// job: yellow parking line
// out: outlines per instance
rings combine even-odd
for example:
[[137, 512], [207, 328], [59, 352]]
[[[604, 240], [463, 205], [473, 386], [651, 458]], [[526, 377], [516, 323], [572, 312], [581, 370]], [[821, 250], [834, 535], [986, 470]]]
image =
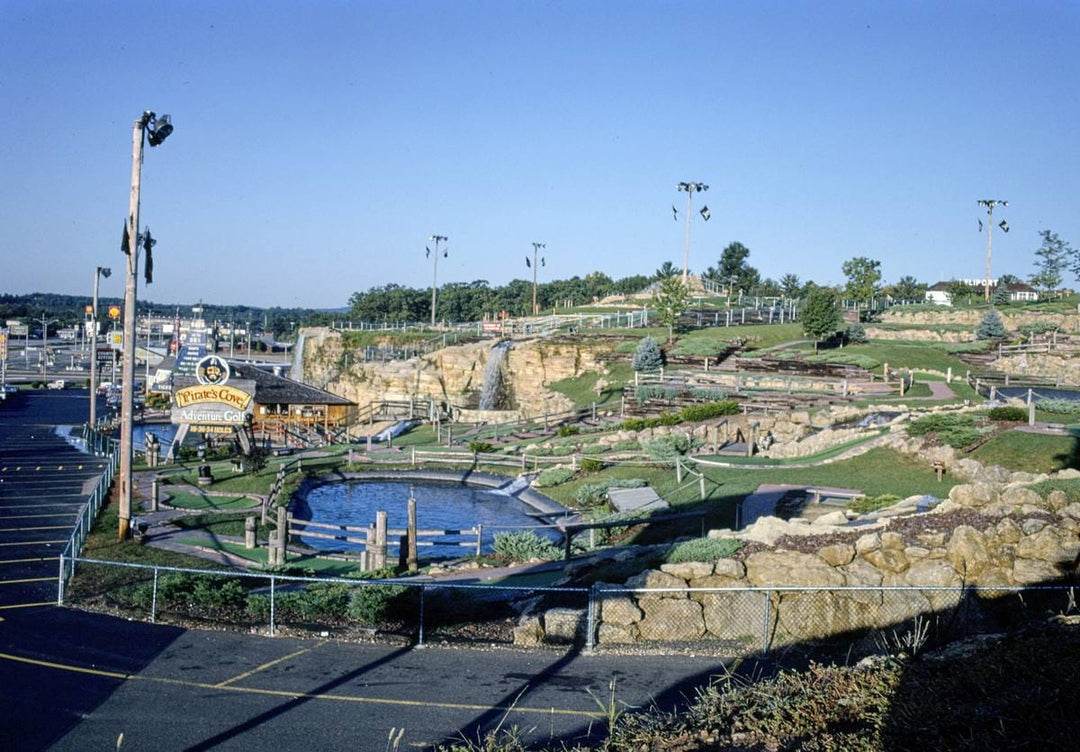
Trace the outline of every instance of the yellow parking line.
[[0, 606], [0, 610], [7, 610], [23, 608], [27, 608], [47, 606], [54, 606], [57, 604], [54, 602], [27, 603], [23, 604], [17, 604]]
[[60, 578], [56, 577], [42, 577], [40, 578], [32, 578], [9, 580], [0, 580], [0, 585], [11, 584], [18, 584], [38, 582], [56, 581]]
[[505, 706], [378, 698], [349, 695], [322, 694], [232, 686], [220, 686], [208, 683], [162, 677], [154, 677], [88, 668], [32, 659], [0, 652], [0, 659], [71, 672], [124, 680], [146, 681], [202, 690], [214, 690], [297, 699], [326, 700], [361, 704], [384, 705], [404, 707], [433, 708], [471, 711], [494, 711], [508, 713], [531, 713], [547, 715], [560, 715], [595, 719], [600, 715], [594, 711], [547, 707], [541, 708], [530, 708], [517, 705]]
[[326, 643], [321, 642], [310, 648], [306, 648], [263, 664], [253, 669], [226, 680], [215, 685], [217, 687], [224, 687], [249, 677], [273, 666], [306, 653]]
[[13, 547], [24, 546], [43, 545], [62, 544], [67, 543], [67, 539], [63, 540], [33, 541], [18, 542], [0, 543], [0, 547]]
[[78, 513], [74, 512], [68, 512], [66, 513], [52, 513], [44, 514], [22, 515], [0, 515], [0, 520], [11, 520], [19, 519], [42, 518], [69, 517]]
[[36, 558], [26, 558], [7, 560], [0, 560], [0, 565], [6, 564], [27, 563], [33, 563], [49, 561], [58, 561], [60, 557], [38, 557]]
[[0, 528], [0, 533], [11, 532], [39, 531], [44, 530], [48, 530], [69, 529], [70, 525], [61, 525], [57, 526], [39, 526], [27, 527], [5, 528]]

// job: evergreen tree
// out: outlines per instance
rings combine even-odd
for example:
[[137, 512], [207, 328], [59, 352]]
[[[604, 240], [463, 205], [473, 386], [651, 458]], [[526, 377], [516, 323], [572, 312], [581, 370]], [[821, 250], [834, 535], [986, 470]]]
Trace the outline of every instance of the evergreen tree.
[[[1036, 257], [1036, 273], [1030, 276], [1030, 280], [1033, 285], [1047, 291], [1056, 289], [1061, 285], [1063, 273], [1068, 266], [1070, 258], [1077, 253], [1055, 233], [1049, 230], [1044, 230], [1039, 233], [1042, 238], [1042, 245], [1034, 252]], [[1074, 272], [1078, 269], [1079, 264], [1073, 268]]]
[[1006, 330], [999, 314], [993, 309], [989, 309], [984, 315], [975, 332], [976, 338], [983, 341], [987, 340], [1004, 339], [1006, 335]]
[[634, 371], [640, 371], [649, 372], [659, 370], [663, 364], [663, 356], [661, 351], [656, 343], [650, 336], [646, 336], [640, 342], [634, 354], [632, 362], [632, 367]]

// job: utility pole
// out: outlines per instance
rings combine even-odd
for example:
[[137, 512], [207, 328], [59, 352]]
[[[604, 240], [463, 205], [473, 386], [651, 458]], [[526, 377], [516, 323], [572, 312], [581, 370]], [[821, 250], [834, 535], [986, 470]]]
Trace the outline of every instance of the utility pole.
[[[978, 200], [978, 205], [985, 207], [988, 215], [987, 228], [987, 249], [986, 264], [984, 284], [984, 298], [986, 302], [990, 301], [991, 256], [992, 250], [993, 209], [998, 205], [1005, 206], [1009, 205], [1006, 200], [983, 200]], [[1003, 223], [1005, 229], [1008, 225]]]
[[532, 264], [533, 274], [532, 307], [532, 313], [534, 317], [538, 314], [537, 293], [537, 279], [538, 257], [539, 249], [546, 248], [546, 244], [542, 243], [534, 242], [532, 244], [534, 251]]
[[434, 329], [436, 322], [437, 286], [437, 264], [440, 253], [439, 244], [448, 240], [448, 236], [433, 235], [428, 239], [435, 242], [435, 248], [433, 264], [433, 277], [432, 292], [431, 315], [431, 325]]
[[123, 541], [129, 537], [133, 494], [133, 410], [136, 325], [136, 306], [139, 230], [139, 215], [141, 191], [141, 172], [144, 142], [148, 132], [151, 147], [160, 144], [173, 130], [167, 114], [158, 119], [152, 111], [147, 111], [134, 121], [131, 187], [127, 222], [128, 246], [127, 250], [124, 310], [121, 410], [118, 528], [118, 540]]
[[677, 190], [687, 192], [686, 227], [686, 237], [684, 251], [684, 260], [682, 280], [684, 286], [689, 287], [688, 274], [688, 263], [690, 243], [691, 226], [692, 196], [694, 192], [700, 192], [707, 191], [709, 186], [699, 182], [681, 182], [677, 184]]

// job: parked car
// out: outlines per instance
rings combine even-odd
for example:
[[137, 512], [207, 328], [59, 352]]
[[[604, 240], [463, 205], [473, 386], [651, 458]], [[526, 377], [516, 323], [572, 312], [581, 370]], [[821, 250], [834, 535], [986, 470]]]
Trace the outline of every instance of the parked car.
[[57, 389], [61, 390], [66, 388], [66, 381], [62, 379], [58, 379], [48, 383], [47, 386], [48, 389]]

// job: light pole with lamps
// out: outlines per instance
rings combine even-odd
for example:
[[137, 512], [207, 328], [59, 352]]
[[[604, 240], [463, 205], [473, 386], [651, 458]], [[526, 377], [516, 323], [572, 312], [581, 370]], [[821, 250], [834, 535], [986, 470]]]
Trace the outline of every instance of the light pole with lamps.
[[92, 320], [88, 328], [90, 336], [90, 396], [89, 419], [91, 428], [96, 427], [96, 398], [98, 365], [97, 360], [99, 278], [103, 277], [107, 278], [111, 276], [111, 268], [99, 266], [95, 268], [93, 287], [92, 310], [91, 314]]
[[144, 141], [148, 141], [151, 147], [161, 144], [174, 130], [168, 115], [157, 116], [151, 111], [146, 111], [133, 123], [133, 147], [131, 189], [128, 216], [125, 229], [127, 259], [124, 306], [123, 350], [121, 408], [118, 539], [122, 541], [129, 537], [133, 494], [133, 411], [136, 323], [135, 315], [138, 262], [140, 189]]
[[[546, 244], [537, 242], [532, 243], [534, 251], [532, 262], [533, 276], [532, 305], [532, 313], [534, 317], [538, 314], [537, 293], [537, 266], [538, 254], [540, 249], [546, 248]], [[543, 258], [541, 257], [539, 262], [543, 263]]]
[[47, 380], [47, 354], [48, 350], [47, 341], [47, 329], [49, 324], [53, 323], [57, 323], [58, 319], [48, 319], [44, 313], [41, 318], [42, 326], [42, 346], [41, 353], [42, 381]]
[[[439, 256], [439, 243], [448, 241], [448, 236], [433, 235], [428, 239], [435, 242], [435, 248], [433, 264], [433, 277], [432, 292], [431, 315], [431, 325], [434, 329], [436, 322], [437, 284], [437, 264]], [[444, 255], [449, 252], [444, 250]]]
[[[684, 252], [684, 262], [682, 280], [684, 286], [689, 286], [688, 275], [688, 264], [690, 241], [692, 200], [693, 193], [707, 191], [709, 186], [699, 182], [679, 182], [677, 185], [677, 190], [687, 192], [687, 213], [686, 236]], [[703, 216], [708, 217], [703, 208]]]
[[[988, 216], [987, 229], [987, 247], [986, 266], [984, 284], [984, 294], [985, 302], [990, 302], [990, 288], [991, 266], [993, 216], [993, 210], [997, 205], [1008, 206], [1007, 200], [978, 200], [978, 205], [986, 208]], [[1007, 223], [1002, 220], [1002, 229], [1007, 231], [1008, 227]]]

